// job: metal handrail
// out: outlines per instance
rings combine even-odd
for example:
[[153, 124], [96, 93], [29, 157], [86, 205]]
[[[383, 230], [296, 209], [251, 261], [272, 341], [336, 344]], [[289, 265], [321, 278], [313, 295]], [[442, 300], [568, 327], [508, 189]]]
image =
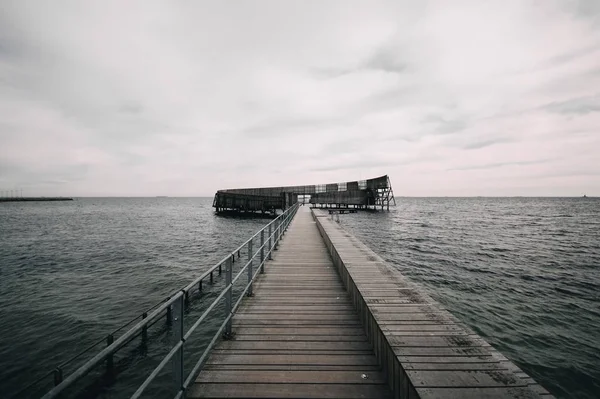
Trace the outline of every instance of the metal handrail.
[[[71, 374], [42, 397], [42, 399], [51, 399], [57, 397], [68, 388], [114, 354], [118, 350], [147, 328], [166, 310], [168, 315], [175, 313], [175, 322], [173, 328], [179, 335], [168, 353], [135, 392], [131, 398], [138, 398], [166, 365], [172, 360], [177, 390], [176, 397], [181, 397], [197, 376], [212, 349], [220, 336], [229, 337], [231, 333], [231, 323], [233, 315], [246, 294], [251, 294], [252, 285], [257, 275], [264, 272], [264, 265], [271, 256], [285, 232], [299, 207], [299, 203], [296, 203], [266, 225], [227, 256], [185, 287], [172, 295], [151, 313]], [[183, 370], [183, 352], [184, 344], [214, 309], [224, 297], [226, 300], [225, 319], [198, 361], [184, 381]], [[190, 293], [197, 285], [199, 291], [203, 280], [212, 275], [218, 268], [221, 272], [222, 265], [226, 264], [226, 283], [224, 288], [211, 304], [184, 334], [184, 314], [183, 309]], [[242, 249], [247, 246], [248, 261], [238, 272], [235, 277], [231, 276], [236, 253], [239, 260]], [[246, 271], [248, 277], [248, 281], [235, 304], [232, 303], [233, 287]], [[253, 240], [260, 236], [262, 244], [253, 251]], [[260, 256], [260, 261], [256, 270], [253, 270], [253, 261]], [[268, 229], [268, 236], [264, 235]]]

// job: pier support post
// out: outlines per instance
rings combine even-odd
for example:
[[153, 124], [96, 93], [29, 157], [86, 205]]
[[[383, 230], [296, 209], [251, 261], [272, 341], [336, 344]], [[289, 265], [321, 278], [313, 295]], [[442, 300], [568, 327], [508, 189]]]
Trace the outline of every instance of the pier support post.
[[[168, 326], [171, 326], [172, 324], [172, 305], [170, 306], [168, 306], [166, 310], [166, 322]], [[166, 299], [171, 299], [169, 298], [168, 298]]]
[[[144, 325], [142, 329], [141, 338], [142, 342], [142, 346], [144, 346], [144, 348], [147, 344], [147, 336], [148, 338], [147, 331], [147, 325]], [[146, 319], [147, 318], [147, 314], [145, 311], [142, 315], [142, 320]]]
[[[107, 373], [112, 373], [114, 366], [114, 361], [112, 353], [111, 355], [107, 356], [106, 363]], [[106, 341], [107, 347], [111, 345], [114, 341], [114, 336], [110, 333], [107, 337]]]
[[268, 227], [268, 259], [271, 260], [272, 260], [272, 224], [274, 223], [270, 223]]
[[264, 264], [265, 260], [264, 253], [264, 246], [265, 242], [264, 235], [264, 230], [265, 229], [261, 230], [260, 240], [261, 248], [260, 255], [261, 269], [260, 273], [263, 274], [264, 272]]
[[248, 260], [248, 282], [249, 286], [247, 294], [248, 297], [252, 297], [253, 295], [252, 276], [253, 278], [253, 259], [252, 261], [253, 253], [253, 239], [251, 239], [248, 243], [248, 256], [247, 254]]
[[61, 368], [59, 367], [57, 367], [54, 371], [54, 385], [56, 386], [60, 384], [63, 380], [63, 372]]
[[[227, 292], [225, 296], [225, 317], [227, 318], [231, 316], [232, 308], [232, 260], [230, 256], [226, 262], [226, 280], [225, 285]], [[223, 339], [228, 339], [231, 337], [232, 323], [231, 318], [227, 323], [223, 335]]]
[[[178, 343], [183, 341], [184, 333], [183, 321], [184, 313], [184, 295], [181, 295], [173, 304], [174, 323], [173, 326], [173, 345], [177, 345]], [[184, 379], [183, 366], [183, 343], [172, 358], [172, 365], [174, 384], [177, 392], [181, 391], [183, 388]]]
[[279, 232], [280, 230], [281, 220], [277, 218], [275, 222], [276, 224], [274, 235], [274, 250], [277, 250], [278, 248], [279, 236]]

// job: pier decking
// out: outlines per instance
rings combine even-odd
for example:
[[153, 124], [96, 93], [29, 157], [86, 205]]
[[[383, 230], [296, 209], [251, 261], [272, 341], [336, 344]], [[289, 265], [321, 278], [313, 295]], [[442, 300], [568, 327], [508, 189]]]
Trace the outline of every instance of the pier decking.
[[254, 286], [254, 297], [246, 299], [234, 317], [234, 337], [219, 344], [213, 352], [195, 384], [187, 393], [188, 398], [209, 397], [232, 398], [236, 397], [375, 398], [391, 397], [391, 391], [388, 387], [350, 299], [335, 269], [308, 207], [301, 207], [267, 270]]
[[552, 398], [548, 392], [471, 330], [455, 318], [418, 287], [389, 266], [366, 246], [341, 228], [324, 211], [314, 210], [314, 217], [303, 207], [297, 214], [274, 260], [267, 264], [267, 271], [255, 284], [254, 297], [246, 299], [234, 317], [234, 337], [218, 344], [194, 385], [186, 392], [189, 398], [289, 397], [298, 398]]

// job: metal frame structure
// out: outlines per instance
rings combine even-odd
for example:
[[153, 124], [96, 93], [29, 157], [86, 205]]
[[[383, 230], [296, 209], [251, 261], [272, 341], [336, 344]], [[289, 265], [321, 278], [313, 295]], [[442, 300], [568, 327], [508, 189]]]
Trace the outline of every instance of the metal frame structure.
[[385, 187], [381, 187], [375, 188], [375, 207], [381, 206], [382, 211], [386, 205], [388, 210], [391, 203], [393, 203], [393, 206], [396, 206], [396, 202], [394, 196], [393, 191], [389, 177], [385, 176], [387, 177], [387, 184]]
[[[147, 338], [147, 328], [166, 314], [167, 323], [172, 325], [173, 342], [169, 352], [141, 384], [131, 398], [139, 398], [150, 384], [170, 362], [172, 368], [176, 393], [174, 398], [183, 398], [186, 391], [194, 382], [214, 346], [220, 337], [227, 339], [231, 337], [232, 319], [242, 300], [246, 295], [251, 296], [253, 283], [259, 273], [264, 273], [266, 260], [272, 259], [272, 251], [277, 249], [278, 244], [288, 227], [299, 207], [299, 203], [295, 203], [282, 214], [269, 223], [222, 260], [182, 289], [172, 294], [170, 298], [150, 313], [145, 315], [142, 320], [109, 345], [63, 380], [62, 371], [58, 370], [54, 373], [56, 386], [44, 395], [43, 399], [57, 398], [80, 379], [102, 364], [111, 364], [114, 354], [133, 339], [141, 335], [143, 340]], [[184, 362], [184, 353], [185, 343], [224, 298], [225, 304], [225, 319], [191, 371], [185, 377]], [[224, 288], [211, 304], [193, 324], [188, 330], [184, 331], [185, 306], [191, 293], [196, 290], [202, 292], [203, 281], [207, 279], [213, 280], [213, 273], [221, 273], [223, 264], [225, 267], [226, 279]], [[247, 247], [247, 262], [233, 277], [233, 263]], [[245, 275], [247, 282], [238, 299], [233, 303], [233, 285]], [[253, 248], [253, 240], [260, 238], [260, 246]], [[254, 267], [255, 259], [259, 263]]]
[[310, 196], [310, 203], [321, 207], [334, 208], [370, 209], [375, 210], [379, 207], [389, 209], [390, 204], [396, 205], [389, 177], [384, 175], [379, 177], [358, 181], [312, 185], [230, 189], [217, 191], [213, 201], [213, 206], [217, 212], [234, 212], [238, 213], [255, 212], [273, 212], [277, 209], [285, 209], [300, 199]]

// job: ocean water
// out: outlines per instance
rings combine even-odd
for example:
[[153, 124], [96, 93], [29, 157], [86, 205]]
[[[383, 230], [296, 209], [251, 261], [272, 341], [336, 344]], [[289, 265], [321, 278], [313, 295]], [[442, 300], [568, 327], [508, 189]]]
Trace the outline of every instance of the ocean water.
[[[339, 222], [412, 280], [423, 285], [430, 294], [556, 395], [562, 398], [600, 398], [600, 200], [589, 198], [398, 198], [398, 206], [387, 212], [342, 215]], [[98, 341], [100, 345], [64, 367], [67, 374], [100, 349], [107, 334], [143, 312], [202, 273], [267, 223], [268, 219], [215, 216], [210, 198], [87, 198], [72, 202], [0, 204], [0, 397], [8, 397]], [[150, 330], [147, 348], [134, 344], [114, 359], [119, 377], [106, 379], [102, 370], [92, 375], [101, 382], [87, 381], [85, 395], [107, 398], [128, 397], [164, 354], [169, 340], [169, 329], [159, 322]], [[218, 318], [203, 325], [189, 351], [188, 365], [199, 354], [219, 325]], [[216, 277], [214, 290], [193, 301], [186, 313], [196, 318], [215, 295], [221, 284]], [[37, 397], [53, 384], [51, 375], [17, 397]], [[154, 386], [150, 397], [162, 397], [166, 393]], [[158, 383], [170, 380], [167, 372]]]

